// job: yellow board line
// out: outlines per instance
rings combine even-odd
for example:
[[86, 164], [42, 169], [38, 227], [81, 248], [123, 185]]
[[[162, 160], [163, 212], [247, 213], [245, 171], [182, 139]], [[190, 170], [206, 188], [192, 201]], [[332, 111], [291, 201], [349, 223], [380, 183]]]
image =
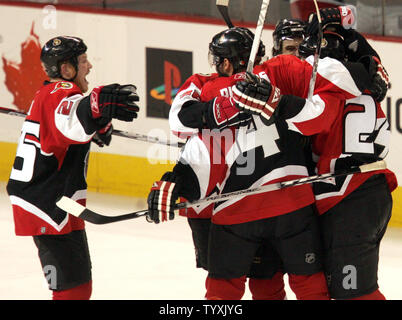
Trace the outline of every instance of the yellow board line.
[[[151, 164], [147, 158], [111, 154], [95, 152], [91, 152], [90, 155], [87, 178], [88, 190], [103, 193], [131, 196], [135, 197], [146, 198], [154, 181], [159, 180], [166, 171], [172, 170], [174, 164], [155, 163]], [[7, 181], [9, 177], [10, 172], [15, 155], [17, 146], [15, 143], [0, 142], [0, 181]], [[393, 210], [391, 220], [389, 226], [396, 227], [402, 227], [402, 187], [398, 187], [392, 194], [393, 200]]]

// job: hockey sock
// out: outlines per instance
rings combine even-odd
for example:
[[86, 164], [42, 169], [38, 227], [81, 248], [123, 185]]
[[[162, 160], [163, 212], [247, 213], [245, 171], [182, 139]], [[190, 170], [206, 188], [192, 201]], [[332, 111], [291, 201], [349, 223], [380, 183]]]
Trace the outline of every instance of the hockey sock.
[[364, 295], [359, 297], [348, 299], [349, 300], [386, 300], [385, 296], [384, 296], [378, 289], [373, 292], [369, 294]]
[[230, 279], [219, 279], [209, 278], [207, 281], [207, 285], [206, 300], [240, 300], [243, 296], [245, 291], [245, 287], [246, 277], [244, 276], [240, 278]]
[[76, 287], [70, 289], [57, 291], [55, 289], [53, 292], [53, 300], [89, 300], [91, 296], [92, 290], [92, 281], [87, 282]]
[[284, 300], [286, 297], [285, 287], [283, 277], [283, 272], [278, 272], [270, 279], [262, 279], [250, 278], [248, 283], [250, 291], [252, 295], [252, 300]]
[[328, 291], [326, 280], [323, 272], [319, 272], [311, 275], [301, 275], [289, 274], [289, 285], [292, 290], [295, 294], [298, 300], [330, 300], [329, 296]]

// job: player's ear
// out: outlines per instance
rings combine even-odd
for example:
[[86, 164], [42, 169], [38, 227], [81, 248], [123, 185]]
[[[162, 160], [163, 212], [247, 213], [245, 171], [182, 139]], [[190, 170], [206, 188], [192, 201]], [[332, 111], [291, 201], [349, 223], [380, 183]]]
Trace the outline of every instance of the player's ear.
[[75, 75], [76, 71], [74, 67], [68, 62], [63, 62], [60, 66], [60, 72], [61, 76], [65, 79], [73, 79]]
[[231, 62], [228, 60], [230, 59], [224, 58], [224, 60], [222, 64], [223, 71], [225, 75], [231, 76], [233, 73], [233, 66]]

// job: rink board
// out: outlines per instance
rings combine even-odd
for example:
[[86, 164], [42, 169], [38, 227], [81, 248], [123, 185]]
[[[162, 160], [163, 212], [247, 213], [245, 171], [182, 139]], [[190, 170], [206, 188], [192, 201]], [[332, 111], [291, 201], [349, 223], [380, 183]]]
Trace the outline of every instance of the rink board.
[[[174, 165], [169, 162], [153, 161], [146, 158], [109, 154], [96, 152], [92, 152], [90, 156], [87, 179], [88, 186], [88, 190], [103, 193], [123, 195], [142, 198], [146, 198], [148, 194], [153, 182], [159, 180], [163, 173], [172, 169]], [[0, 154], [4, 155], [0, 160], [0, 181], [5, 181], [8, 179], [16, 149], [16, 144], [8, 143], [0, 143]], [[392, 194], [393, 196], [394, 204], [390, 226], [402, 227], [402, 188], [398, 187]]]

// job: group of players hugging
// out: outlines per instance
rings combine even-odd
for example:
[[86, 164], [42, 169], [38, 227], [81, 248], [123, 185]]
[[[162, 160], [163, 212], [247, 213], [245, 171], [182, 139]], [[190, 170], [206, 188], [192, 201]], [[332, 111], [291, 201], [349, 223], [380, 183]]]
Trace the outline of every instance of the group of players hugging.
[[[389, 86], [388, 76], [377, 53], [362, 35], [348, 25], [353, 14], [348, 7], [320, 9], [323, 35], [313, 94], [309, 93], [320, 24], [316, 14], [312, 14], [308, 22], [295, 19], [279, 20], [273, 34], [272, 58], [266, 60], [266, 47], [260, 41], [253, 72], [246, 72], [254, 37], [249, 29], [241, 27], [229, 28], [215, 35], [209, 45], [209, 60], [217, 72], [210, 74], [194, 74], [185, 81], [172, 102], [169, 117], [170, 130], [186, 142], [172, 171], [166, 172], [152, 187], [148, 197], [148, 221], [158, 223], [171, 220], [178, 214], [185, 216], [191, 229], [196, 255], [196, 267], [207, 270], [205, 298], [213, 300], [242, 300], [247, 284], [254, 300], [286, 300], [284, 274], [297, 300], [321, 300], [338, 299], [383, 300], [377, 281], [380, 242], [386, 230], [392, 211], [392, 191], [398, 186], [394, 173], [387, 169], [343, 175], [311, 184], [304, 184], [250, 195], [244, 194], [227, 200], [174, 212], [177, 201], [192, 201], [206, 197], [319, 174], [332, 173], [384, 159], [388, 152], [390, 126], [380, 106]], [[83, 221], [64, 212], [54, 204], [64, 194], [85, 205], [86, 193], [85, 173], [91, 141], [103, 146], [111, 143], [112, 119], [131, 122], [137, 117], [139, 100], [135, 86], [115, 84], [97, 87], [84, 97], [88, 87], [86, 77], [92, 67], [86, 55], [87, 48], [81, 38], [61, 36], [49, 40], [42, 49], [41, 60], [50, 79], [37, 92], [23, 126], [15, 160], [7, 187], [13, 209], [16, 235], [33, 236], [42, 266], [53, 265], [57, 270], [57, 283], [52, 284], [53, 299], [89, 299], [92, 292], [91, 260]]]

